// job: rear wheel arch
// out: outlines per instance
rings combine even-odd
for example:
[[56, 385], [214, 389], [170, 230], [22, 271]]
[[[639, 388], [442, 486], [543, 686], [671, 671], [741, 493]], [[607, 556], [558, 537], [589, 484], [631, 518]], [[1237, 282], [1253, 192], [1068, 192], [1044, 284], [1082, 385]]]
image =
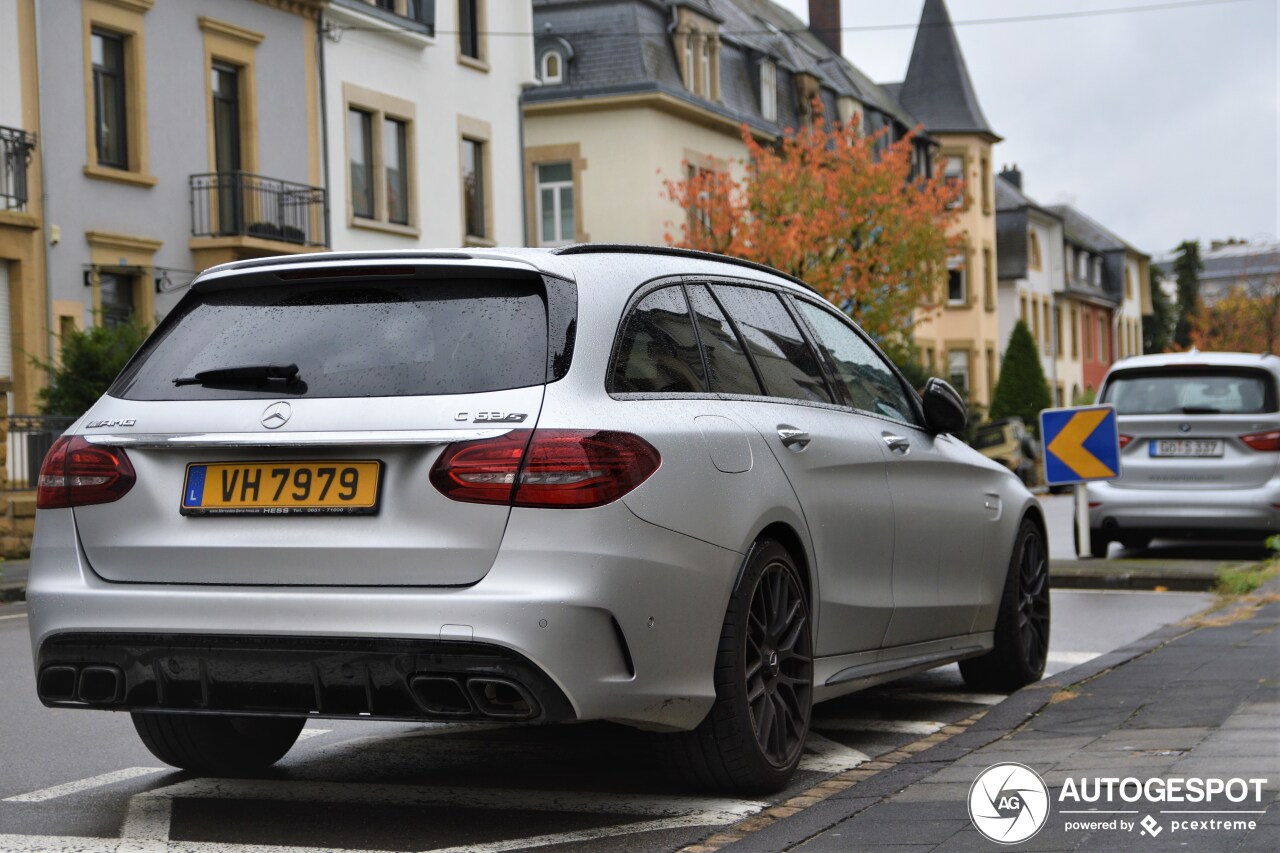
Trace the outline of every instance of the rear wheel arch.
[[[763, 528], [753, 539], [752, 548], [762, 540], [771, 539], [777, 542], [787, 551], [795, 562], [803, 585], [803, 591], [811, 611], [811, 620], [814, 609], [816, 580], [812, 561], [800, 535], [791, 525], [781, 521], [775, 521]], [[741, 572], [746, 568], [746, 560], [739, 571], [739, 577], [735, 579], [735, 589], [741, 578]]]

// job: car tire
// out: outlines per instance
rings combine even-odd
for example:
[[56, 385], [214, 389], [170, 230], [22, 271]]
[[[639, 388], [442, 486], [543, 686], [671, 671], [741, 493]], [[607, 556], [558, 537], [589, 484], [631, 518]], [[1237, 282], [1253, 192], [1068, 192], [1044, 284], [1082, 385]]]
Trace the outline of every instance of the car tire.
[[[1109, 551], [1110, 540], [1104, 533], [1102, 529], [1096, 528], [1090, 528], [1090, 544], [1089, 553], [1092, 558], [1099, 559], [1106, 559]], [[1077, 556], [1082, 556], [1079, 538], [1079, 524], [1073, 524], [1073, 542]]]
[[248, 717], [149, 713], [136, 712], [131, 715], [136, 729], [145, 746], [161, 761], [184, 770], [215, 776], [231, 776], [257, 773], [273, 765], [286, 754], [296, 741], [306, 719], [297, 718]]
[[1026, 519], [1020, 525], [1014, 547], [997, 617], [992, 650], [984, 655], [961, 661], [959, 665], [964, 681], [974, 689], [1010, 692], [1040, 679], [1046, 665], [1050, 628], [1049, 563], [1043, 533], [1033, 521]]
[[758, 541], [749, 553], [726, 614], [717, 651], [715, 671], [716, 700], [706, 718], [691, 732], [663, 736], [676, 773], [699, 787], [749, 794], [773, 792], [783, 788], [799, 764], [809, 729], [812, 707], [813, 645], [809, 605], [801, 577], [791, 554], [778, 542], [766, 539]]

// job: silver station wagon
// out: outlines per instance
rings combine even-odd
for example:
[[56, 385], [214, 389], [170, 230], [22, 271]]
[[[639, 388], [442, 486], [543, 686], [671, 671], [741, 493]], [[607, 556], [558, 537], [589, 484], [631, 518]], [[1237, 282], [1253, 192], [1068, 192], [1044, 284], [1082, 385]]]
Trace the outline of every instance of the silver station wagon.
[[141, 739], [160, 760], [207, 775], [256, 772], [283, 757], [309, 717], [428, 721], [614, 721], [656, 731], [694, 783], [723, 790], [758, 791], [780, 788], [799, 763], [814, 702], [957, 660], [970, 684], [1011, 690], [1042, 675], [1050, 632], [1045, 525], [1037, 503], [1014, 475], [952, 437], [966, 422], [963, 400], [940, 379], [916, 393], [854, 323], [797, 280], [759, 265], [683, 250], [586, 245], [557, 249], [313, 255], [239, 262], [203, 272], [98, 403], [57, 442], [42, 466], [28, 600], [39, 697], [49, 707], [130, 711]]

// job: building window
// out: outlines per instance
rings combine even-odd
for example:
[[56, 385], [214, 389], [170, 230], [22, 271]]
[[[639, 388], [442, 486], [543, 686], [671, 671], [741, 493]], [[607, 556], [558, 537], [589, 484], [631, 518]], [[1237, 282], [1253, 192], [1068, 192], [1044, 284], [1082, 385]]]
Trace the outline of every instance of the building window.
[[954, 191], [955, 195], [947, 204], [948, 210], [963, 206], [965, 202], [964, 188], [965, 166], [963, 154], [958, 153], [944, 154], [945, 162], [943, 169], [943, 179], [948, 188]]
[[966, 260], [964, 255], [954, 255], [948, 258], [947, 267], [947, 304], [953, 306], [966, 305], [968, 301], [966, 266]]
[[1049, 302], [1047, 299], [1042, 303], [1043, 323], [1043, 327], [1045, 335], [1043, 343], [1043, 350], [1046, 355], [1052, 354], [1053, 339], [1050, 315], [1050, 307]]
[[1038, 345], [1042, 340], [1039, 314], [1038, 299], [1032, 297], [1029, 306], [1029, 310], [1031, 322], [1031, 329], [1033, 338]]
[[[1073, 306], [1070, 310], [1071, 334], [1071, 359], [1076, 360], [1080, 359], [1079, 336], [1079, 318], [1077, 308]], [[1075, 393], [1073, 390], [1073, 399]]]
[[1077, 251], [1077, 257], [1078, 267], [1077, 272], [1077, 276], [1080, 281], [1087, 283], [1089, 280], [1089, 257], [1087, 253], [1083, 251]]
[[119, 273], [100, 271], [98, 277], [101, 311], [101, 322], [103, 326], [112, 327], [126, 323], [136, 312], [135, 292], [136, 276]]
[[1030, 325], [1028, 313], [1028, 298], [1026, 294], [1020, 294], [1019, 298], [1020, 318], [1024, 324]]
[[472, 139], [464, 138], [462, 142], [462, 168], [464, 223], [465, 234], [469, 238], [479, 238], [483, 240], [489, 238], [486, 225], [486, 205], [485, 201], [486, 179], [484, 164], [485, 143]]
[[1054, 311], [1054, 318], [1055, 324], [1054, 328], [1055, 348], [1056, 356], [1060, 357], [1064, 354], [1063, 339], [1064, 332], [1063, 325], [1063, 316], [1061, 306], [1055, 306]]
[[1039, 272], [1042, 268], [1042, 262], [1040, 242], [1036, 232], [1033, 230], [1028, 233], [1028, 262], [1031, 269]]
[[418, 215], [414, 182], [415, 168], [414, 103], [349, 84], [344, 84], [343, 91], [347, 104], [348, 224], [355, 227], [386, 231], [407, 236], [416, 236]]
[[969, 388], [969, 354], [967, 350], [952, 350], [948, 352], [948, 381], [960, 392], [967, 395]]
[[985, 354], [985, 370], [987, 385], [987, 392], [989, 396], [993, 396], [996, 386], [996, 376], [997, 358], [993, 347], [987, 346]]
[[573, 167], [571, 162], [540, 164], [536, 165], [536, 213], [538, 225], [538, 245], [545, 246], [561, 245], [575, 241], [576, 229], [574, 199]]
[[1096, 337], [1095, 354], [1096, 360], [1103, 362], [1107, 360], [1107, 354], [1108, 344], [1105, 327], [1104, 319], [1100, 311], [1096, 316]]
[[1130, 300], [1133, 296], [1133, 280], [1132, 269], [1126, 266], [1125, 273], [1125, 298]]
[[126, 37], [94, 28], [91, 34], [96, 152], [98, 165], [121, 169], [129, 169], [125, 53]]
[[981, 172], [980, 170], [980, 178], [982, 183], [981, 190], [982, 207], [983, 213], [988, 215], [992, 213], [991, 200], [991, 172], [989, 160], [985, 157], [980, 160]]
[[543, 84], [549, 85], [562, 83], [564, 79], [563, 74], [563, 58], [560, 52], [556, 50], [547, 50], [541, 56], [539, 68], [539, 77]]
[[984, 309], [993, 313], [997, 308], [996, 297], [995, 267], [992, 249], [988, 247], [984, 247], [982, 252], [983, 260]]
[[373, 144], [372, 138], [373, 118], [372, 114], [363, 110], [352, 108], [348, 110], [348, 154], [350, 173], [350, 203], [352, 216], [371, 219], [375, 219]]
[[685, 48], [683, 53], [684, 59], [685, 79], [687, 88], [692, 92], [694, 88], [695, 72], [695, 38], [691, 35], [685, 35]]
[[486, 20], [485, 0], [458, 0], [458, 48], [460, 57], [469, 64], [483, 66], [486, 60], [486, 40], [483, 34]]
[[385, 177], [387, 218], [393, 224], [409, 225], [409, 198], [407, 156], [407, 123], [399, 119], [387, 117], [383, 121], [383, 164]]
[[767, 121], [773, 122], [777, 120], [777, 76], [776, 65], [772, 62], [767, 60], [760, 63], [760, 96], [762, 117]]

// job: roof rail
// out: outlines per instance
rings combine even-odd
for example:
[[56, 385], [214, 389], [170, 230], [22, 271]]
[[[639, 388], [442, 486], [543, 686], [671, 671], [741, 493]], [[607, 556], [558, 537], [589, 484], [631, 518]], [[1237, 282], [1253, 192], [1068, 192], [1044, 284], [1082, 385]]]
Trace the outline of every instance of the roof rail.
[[553, 249], [552, 253], [558, 255], [637, 253], [689, 258], [731, 264], [774, 275], [799, 285], [815, 293], [819, 292], [802, 280], [790, 274], [764, 264], [736, 257], [706, 251], [676, 247], [639, 244], [589, 243], [577, 243]]

